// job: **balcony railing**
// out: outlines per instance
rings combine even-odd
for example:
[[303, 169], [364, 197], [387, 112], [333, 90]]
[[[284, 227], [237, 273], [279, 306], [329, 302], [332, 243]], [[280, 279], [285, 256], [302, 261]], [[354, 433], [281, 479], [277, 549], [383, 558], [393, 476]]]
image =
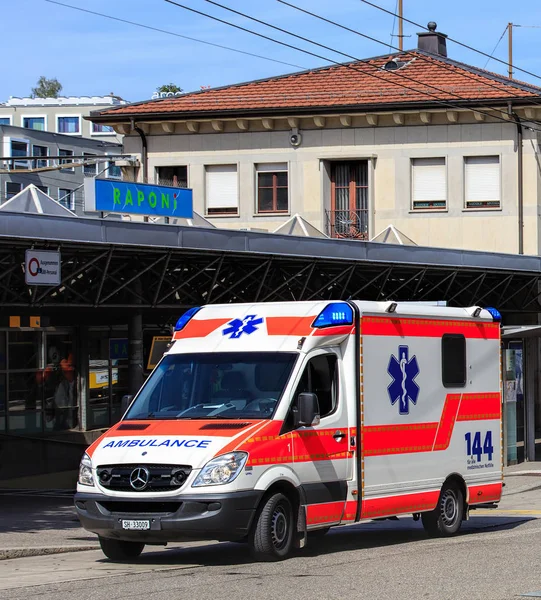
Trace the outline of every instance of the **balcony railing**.
[[326, 220], [326, 234], [333, 238], [339, 238], [365, 240], [369, 240], [368, 229], [368, 209], [359, 209], [355, 210], [325, 210]]

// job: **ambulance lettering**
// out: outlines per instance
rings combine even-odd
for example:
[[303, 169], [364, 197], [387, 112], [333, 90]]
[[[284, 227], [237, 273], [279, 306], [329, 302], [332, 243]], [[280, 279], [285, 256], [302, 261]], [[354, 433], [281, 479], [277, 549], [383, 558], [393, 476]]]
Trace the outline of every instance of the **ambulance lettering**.
[[191, 448], [207, 448], [212, 440], [204, 439], [186, 439], [182, 440], [176, 439], [167, 439], [163, 440], [153, 439], [127, 439], [129, 440], [110, 441], [103, 446], [103, 449], [108, 448], [131, 447], [159, 447], [163, 446], [173, 448], [178, 448], [182, 447]]
[[415, 355], [409, 359], [409, 347], [405, 345], [401, 345], [398, 349], [398, 359], [393, 355], [391, 355], [387, 371], [393, 380], [388, 387], [388, 392], [391, 405], [395, 405], [398, 400], [400, 415], [408, 415], [410, 403], [417, 404], [417, 400], [419, 392], [419, 387], [415, 380], [420, 371], [417, 360]]

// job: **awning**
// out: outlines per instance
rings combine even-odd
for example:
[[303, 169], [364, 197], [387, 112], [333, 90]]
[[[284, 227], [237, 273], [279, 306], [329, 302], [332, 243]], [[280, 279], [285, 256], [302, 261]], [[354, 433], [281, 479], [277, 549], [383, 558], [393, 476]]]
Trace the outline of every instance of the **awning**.
[[508, 339], [511, 338], [530, 338], [541, 337], [541, 325], [531, 325], [529, 326], [506, 326], [502, 328], [502, 338]]

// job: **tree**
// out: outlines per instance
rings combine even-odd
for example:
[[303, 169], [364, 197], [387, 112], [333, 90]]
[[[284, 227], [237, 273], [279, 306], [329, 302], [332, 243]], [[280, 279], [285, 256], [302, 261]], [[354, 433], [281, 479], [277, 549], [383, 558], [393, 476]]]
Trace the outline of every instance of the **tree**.
[[183, 91], [180, 87], [173, 83], [168, 83], [170, 84], [165, 84], [160, 86], [155, 89], [159, 93], [179, 93]]
[[36, 88], [32, 88], [32, 98], [58, 98], [59, 94], [62, 89], [62, 86], [59, 81], [55, 78], [49, 79], [44, 76], [40, 76], [38, 80]]

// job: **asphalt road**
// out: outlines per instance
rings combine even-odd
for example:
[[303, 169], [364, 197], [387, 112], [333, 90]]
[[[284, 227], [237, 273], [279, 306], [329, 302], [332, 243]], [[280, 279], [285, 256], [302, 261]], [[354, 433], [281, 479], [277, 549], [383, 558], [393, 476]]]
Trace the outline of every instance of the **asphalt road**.
[[498, 511], [476, 511], [459, 536], [448, 539], [428, 539], [421, 526], [408, 517], [395, 521], [374, 522], [332, 530], [325, 538], [286, 561], [278, 563], [254, 563], [244, 545], [210, 543], [175, 545], [167, 549], [149, 548], [134, 565], [114, 564], [105, 559], [100, 551], [94, 550], [0, 561], [0, 598], [52, 600], [114, 600], [151, 598], [155, 600], [228, 600], [294, 598], [298, 600], [312, 599], [441, 600], [506, 600], [538, 592], [541, 598], [541, 477], [515, 477], [509, 479], [504, 502]]

